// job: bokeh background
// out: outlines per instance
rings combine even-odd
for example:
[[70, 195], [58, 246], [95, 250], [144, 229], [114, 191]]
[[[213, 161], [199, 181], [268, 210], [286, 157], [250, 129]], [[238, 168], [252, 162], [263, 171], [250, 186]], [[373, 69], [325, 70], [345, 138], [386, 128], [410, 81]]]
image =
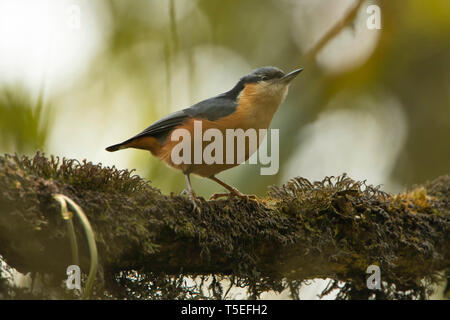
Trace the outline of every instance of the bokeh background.
[[[291, 177], [300, 176], [313, 180], [346, 172], [351, 178], [367, 180], [369, 184], [382, 184], [385, 191], [395, 192], [450, 172], [450, 0], [394, 0], [364, 1], [352, 21], [312, 56], [308, 54], [359, 0], [248, 0], [224, 1], [202, 0], [141, 0], [137, 1], [75, 0], [0, 0], [0, 153], [34, 154], [36, 150], [55, 155], [136, 170], [138, 174], [149, 179], [165, 193], [180, 193], [185, 187], [184, 177], [151, 157], [148, 152], [132, 149], [110, 154], [103, 148], [132, 136], [163, 116], [230, 89], [240, 77], [257, 67], [272, 65], [287, 71], [303, 66], [304, 72], [292, 83], [288, 97], [275, 116], [272, 127], [280, 129], [280, 172], [273, 176], [261, 176], [257, 165], [243, 165], [218, 175], [245, 193], [264, 195], [269, 185], [282, 183]], [[220, 186], [200, 178], [193, 178], [193, 185], [197, 193], [206, 197], [222, 190]], [[366, 23], [370, 15], [366, 10], [371, 3], [381, 7], [381, 30], [368, 30]]]

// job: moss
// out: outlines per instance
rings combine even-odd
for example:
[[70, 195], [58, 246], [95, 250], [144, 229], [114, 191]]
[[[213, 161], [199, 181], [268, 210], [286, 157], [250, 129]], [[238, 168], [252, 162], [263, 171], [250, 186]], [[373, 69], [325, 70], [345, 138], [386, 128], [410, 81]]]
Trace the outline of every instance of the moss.
[[[215, 201], [201, 201], [201, 214], [194, 213], [189, 199], [179, 196], [165, 196], [131, 171], [105, 167], [88, 162], [48, 157], [38, 153], [32, 158], [5, 155], [0, 158], [0, 253], [9, 265], [21, 271], [53, 275], [56, 283], [64, 279], [66, 267], [70, 264], [70, 252], [65, 225], [52, 194], [62, 193], [70, 197], [83, 208], [94, 229], [100, 256], [101, 274], [96, 285], [98, 298], [220, 298], [227, 291], [220, 279], [228, 279], [236, 286], [248, 286], [250, 297], [257, 298], [262, 292], [290, 290], [293, 297], [298, 296], [298, 289], [302, 282], [318, 277], [334, 279], [327, 291], [342, 285], [339, 298], [414, 298], [427, 296], [427, 286], [420, 280], [425, 279], [430, 283], [437, 282], [439, 272], [450, 269], [450, 213], [450, 177], [443, 177], [403, 194], [391, 195], [361, 181], [355, 181], [345, 175], [325, 178], [317, 183], [296, 177], [280, 187], [272, 187], [262, 202], [231, 199]], [[372, 264], [378, 264], [382, 271], [383, 291], [373, 292], [366, 288], [366, 267]], [[75, 222], [79, 244], [82, 271], [88, 271], [89, 256], [82, 228]]]

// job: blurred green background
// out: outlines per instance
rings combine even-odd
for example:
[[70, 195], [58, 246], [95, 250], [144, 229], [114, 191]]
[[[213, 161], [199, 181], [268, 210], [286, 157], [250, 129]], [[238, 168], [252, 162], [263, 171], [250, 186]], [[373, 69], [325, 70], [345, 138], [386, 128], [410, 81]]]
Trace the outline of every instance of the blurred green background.
[[[257, 67], [273, 65], [288, 71], [301, 66], [305, 70], [292, 84], [287, 98], [275, 116], [272, 127], [280, 129], [280, 172], [273, 176], [261, 176], [257, 165], [243, 165], [220, 174], [224, 180], [246, 193], [264, 195], [268, 185], [282, 183], [295, 176], [317, 179], [346, 172], [354, 179], [365, 179], [372, 184], [382, 184], [385, 191], [403, 191], [405, 186], [425, 181], [450, 172], [450, 0], [392, 0], [363, 2], [354, 21], [337, 34], [313, 59], [305, 59], [305, 54], [358, 2], [350, 0], [264, 0], [214, 1], [210, 0], [134, 1], [2, 1], [0, 6], [0, 152], [32, 155], [38, 150], [50, 154], [98, 162], [120, 168], [136, 168], [138, 174], [147, 178], [165, 193], [179, 193], [185, 186], [183, 175], [168, 168], [145, 151], [130, 149], [115, 153], [105, 152], [104, 147], [125, 140], [165, 115], [230, 89], [239, 78]], [[369, 31], [366, 22], [370, 15], [366, 10], [371, 3], [381, 7], [382, 29]], [[200, 195], [207, 196], [222, 190], [220, 186], [201, 178], [193, 178], [193, 187]]]

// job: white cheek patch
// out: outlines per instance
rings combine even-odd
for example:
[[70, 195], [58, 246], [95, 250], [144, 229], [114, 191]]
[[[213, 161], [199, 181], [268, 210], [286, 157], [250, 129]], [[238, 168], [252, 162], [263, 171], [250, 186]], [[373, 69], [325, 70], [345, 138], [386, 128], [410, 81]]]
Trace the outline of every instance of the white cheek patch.
[[280, 103], [282, 103], [286, 97], [288, 92], [288, 85], [279, 83], [281, 84], [274, 84], [269, 86], [270, 90], [270, 95], [274, 97], [279, 99]]
[[[280, 83], [273, 83], [262, 81], [257, 84], [256, 91], [251, 95], [268, 98], [267, 102], [271, 101], [273, 103], [277, 103], [279, 104], [283, 102], [287, 95], [288, 91], [288, 84]], [[242, 98], [244, 94], [244, 90], [243, 89], [237, 97], [238, 101]]]
[[281, 100], [282, 103], [284, 101], [288, 93], [288, 89], [289, 85], [286, 85], [283, 90]]

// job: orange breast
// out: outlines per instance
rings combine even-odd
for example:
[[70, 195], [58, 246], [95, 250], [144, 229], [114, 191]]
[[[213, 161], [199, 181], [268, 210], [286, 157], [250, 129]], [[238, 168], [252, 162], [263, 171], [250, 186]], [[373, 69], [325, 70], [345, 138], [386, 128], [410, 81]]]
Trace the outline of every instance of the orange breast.
[[[234, 167], [240, 164], [243, 160], [247, 160], [257, 149], [250, 149], [250, 144], [248, 139], [244, 139], [244, 159], [238, 160], [238, 155], [240, 151], [238, 149], [238, 137], [230, 137], [234, 139], [234, 155], [232, 163], [227, 163], [227, 149], [226, 145], [227, 136], [226, 129], [242, 129], [245, 131], [251, 128], [246, 118], [239, 117], [239, 113], [235, 113], [226, 117], [213, 121], [205, 119], [190, 119], [184, 124], [175, 129], [185, 129], [190, 133], [191, 141], [191, 158], [188, 164], [174, 164], [171, 158], [173, 149], [180, 141], [171, 141], [171, 137], [174, 131], [169, 136], [165, 143], [159, 150], [158, 157], [170, 166], [188, 173], [193, 173], [201, 176], [208, 177], [230, 168]], [[203, 156], [203, 151], [213, 141], [205, 141], [201, 140], [206, 130], [211, 128], [218, 129], [222, 135], [222, 163], [205, 164], [202, 157], [202, 164], [194, 164], [194, 147], [195, 139], [199, 139]], [[202, 127], [201, 136], [194, 136], [194, 121], [201, 121]], [[261, 142], [257, 131], [255, 131], [256, 143], [258, 148]]]
[[[257, 149], [250, 149], [248, 139], [245, 139], [245, 161], [257, 150], [263, 139], [259, 139], [258, 129], [268, 129], [273, 116], [282, 101], [282, 96], [272, 96], [266, 94], [267, 90], [259, 84], [247, 84], [239, 96], [239, 105], [233, 113], [229, 115], [213, 121], [205, 119], [191, 119], [173, 129], [162, 146], [159, 144], [156, 139], [152, 138], [138, 142], [135, 147], [149, 150], [163, 161], [170, 166], [187, 173], [191, 173], [206, 177], [211, 176], [240, 164], [237, 158], [238, 152], [237, 138], [234, 141], [234, 163], [226, 164], [226, 129], [241, 129], [245, 131], [249, 129], [255, 129], [256, 133]], [[223, 141], [222, 156], [223, 154], [222, 164], [213, 163], [213, 164], [195, 164], [194, 161], [194, 120], [202, 121], [202, 137], [206, 130], [213, 128], [217, 129], [222, 133]], [[190, 133], [191, 139], [191, 158], [188, 164], [175, 164], [172, 160], [172, 150], [180, 141], [172, 141], [171, 137], [176, 129], [182, 129], [186, 129]], [[210, 141], [201, 142], [202, 151], [211, 143]], [[201, 140], [201, 136], [196, 138]]]

